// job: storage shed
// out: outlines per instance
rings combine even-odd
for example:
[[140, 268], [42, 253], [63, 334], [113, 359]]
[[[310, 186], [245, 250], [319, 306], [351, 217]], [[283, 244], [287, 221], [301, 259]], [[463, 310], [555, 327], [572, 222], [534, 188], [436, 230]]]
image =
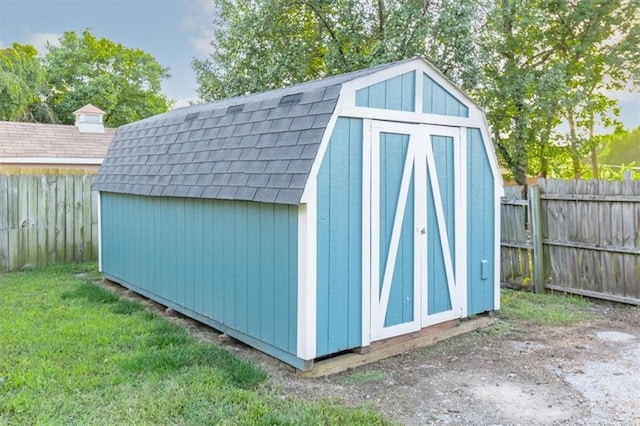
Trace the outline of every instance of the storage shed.
[[100, 192], [100, 268], [107, 278], [226, 333], [303, 371], [311, 368], [314, 360], [347, 350], [369, 347], [375, 341], [418, 332], [425, 327], [499, 309], [499, 199], [503, 186], [481, 109], [424, 59], [416, 58], [267, 92], [178, 109], [119, 128], [93, 187]]

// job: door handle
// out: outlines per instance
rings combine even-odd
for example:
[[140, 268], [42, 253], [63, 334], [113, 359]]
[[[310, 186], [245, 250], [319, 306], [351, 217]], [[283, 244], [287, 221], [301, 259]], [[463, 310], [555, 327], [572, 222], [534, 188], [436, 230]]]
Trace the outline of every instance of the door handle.
[[426, 234], [426, 228], [424, 227], [418, 227], [417, 226], [416, 231], [419, 233], [423, 235]]

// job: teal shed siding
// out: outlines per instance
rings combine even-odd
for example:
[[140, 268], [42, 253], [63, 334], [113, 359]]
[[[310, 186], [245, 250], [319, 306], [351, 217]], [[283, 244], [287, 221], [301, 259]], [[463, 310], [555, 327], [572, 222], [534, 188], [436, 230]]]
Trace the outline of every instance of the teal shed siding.
[[415, 111], [415, 72], [409, 72], [398, 76], [361, 89], [356, 91], [356, 106], [403, 111]]
[[362, 151], [363, 125], [361, 119], [338, 118], [317, 176], [317, 306], [316, 351], [318, 357], [361, 346], [362, 307]]
[[495, 309], [494, 305], [495, 261], [495, 208], [494, 179], [480, 129], [471, 128], [467, 130], [468, 152], [468, 178], [467, 182], [469, 211], [468, 222], [467, 248], [468, 252], [468, 289], [467, 293], [468, 315], [472, 315]]
[[468, 107], [461, 102], [455, 97], [427, 75], [423, 74], [423, 112], [426, 113], [462, 117], [469, 117], [469, 112]]
[[[447, 283], [443, 246], [438, 228], [438, 224], [435, 213], [435, 201], [434, 194], [428, 172], [427, 174], [427, 235], [431, 236], [427, 243], [427, 265], [428, 304], [427, 308], [428, 314], [433, 314], [446, 311], [451, 309], [450, 295]], [[446, 230], [452, 262], [455, 264], [454, 242], [455, 238], [455, 208], [454, 201], [455, 197], [454, 174], [454, 141], [452, 137], [438, 136], [432, 136], [431, 141], [435, 162], [435, 173], [437, 177], [443, 209]]]
[[301, 370], [312, 368], [311, 361], [399, 336], [419, 332], [421, 328], [496, 309], [498, 285], [495, 274], [496, 250], [496, 179], [500, 180], [492, 147], [483, 140], [485, 121], [479, 108], [426, 61], [416, 58], [286, 88], [179, 109], [120, 127], [93, 187], [101, 193], [101, 268], [105, 277], [230, 335]]
[[[380, 239], [380, 280], [377, 286], [380, 295], [382, 290], [387, 258], [389, 253], [396, 210], [399, 201], [402, 176], [408, 154], [409, 142], [409, 135], [400, 134], [382, 133], [380, 143], [380, 221], [379, 225]], [[413, 241], [414, 229], [414, 193], [415, 181], [414, 172], [412, 168], [405, 210], [399, 240], [387, 310], [384, 323], [385, 327], [401, 324], [413, 320], [414, 292], [414, 245]]]
[[105, 276], [166, 305], [206, 323], [294, 365], [301, 364], [295, 358], [297, 347], [297, 261], [298, 228], [297, 206], [253, 202], [142, 196], [102, 192], [101, 197], [102, 239], [102, 268]]

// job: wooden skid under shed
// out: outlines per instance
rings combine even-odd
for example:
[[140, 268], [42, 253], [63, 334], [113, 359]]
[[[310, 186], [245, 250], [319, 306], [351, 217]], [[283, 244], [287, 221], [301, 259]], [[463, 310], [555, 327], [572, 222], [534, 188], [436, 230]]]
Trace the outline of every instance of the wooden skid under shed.
[[369, 351], [365, 353], [358, 353], [352, 352], [315, 362], [309, 371], [297, 371], [297, 374], [303, 377], [321, 377], [334, 374], [401, 354], [420, 347], [428, 346], [447, 339], [466, 333], [488, 327], [494, 323], [494, 318], [489, 315], [463, 321], [455, 320], [424, 328], [419, 332], [387, 339], [373, 343]]

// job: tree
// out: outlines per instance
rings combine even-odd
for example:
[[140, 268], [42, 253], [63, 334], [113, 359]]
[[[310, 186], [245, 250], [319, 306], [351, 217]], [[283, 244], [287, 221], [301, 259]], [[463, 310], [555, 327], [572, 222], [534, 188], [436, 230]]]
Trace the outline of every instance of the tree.
[[45, 71], [38, 56], [37, 50], [33, 46], [14, 43], [11, 47], [0, 50], [0, 120], [11, 121], [29, 121], [56, 122], [56, 118], [44, 100], [46, 96], [45, 79]]
[[245, 94], [284, 86], [290, 84], [361, 69], [366, 67], [419, 55], [426, 56], [456, 82], [466, 87], [475, 85], [477, 76], [475, 35], [481, 22], [475, 19], [483, 3], [472, 0], [458, 0], [454, 2], [407, 0], [377, 0], [373, 1], [347, 0], [336, 1], [316, 0], [224, 0], [218, 3], [219, 19], [215, 24], [214, 54], [204, 60], [194, 60], [193, 65], [198, 85], [198, 92], [203, 99], [210, 100]]
[[[586, 142], [593, 136], [595, 123], [615, 126], [616, 102], [607, 97], [607, 91], [619, 89], [630, 83], [638, 84], [640, 72], [640, 54], [637, 48], [640, 41], [640, 18], [637, 13], [640, 7], [639, 0], [497, 0], [488, 16], [487, 39], [483, 40], [482, 47], [487, 57], [483, 69], [483, 84], [480, 92], [481, 102], [488, 109], [488, 119], [492, 126], [494, 143], [505, 165], [510, 168], [519, 183], [524, 183], [526, 175], [537, 174], [544, 176], [554, 167], [561, 168], [564, 160], [570, 157], [574, 176], [579, 177], [584, 167], [582, 160], [587, 151], [591, 150], [596, 175], [596, 148]], [[569, 127], [567, 136], [557, 128], [563, 121]]]
[[87, 103], [92, 103], [105, 111], [105, 124], [114, 127], [167, 111], [171, 103], [161, 92], [161, 81], [169, 76], [168, 69], [163, 67], [149, 54], [141, 50], [128, 48], [104, 38], [97, 38], [86, 29], [80, 37], [74, 32], [65, 32], [61, 38], [59, 46], [48, 45], [48, 52], [44, 59], [47, 75], [47, 84], [50, 90], [48, 101], [62, 123], [73, 123], [73, 112]]
[[599, 137], [600, 144], [594, 144], [603, 148], [600, 154], [603, 164], [614, 166], [619, 166], [633, 164], [640, 167], [640, 126], [632, 131], [619, 131], [609, 135]]
[[569, 127], [568, 139], [572, 158], [574, 177], [579, 178], [583, 167], [582, 160], [586, 153], [590, 153], [593, 176], [598, 177], [597, 160], [597, 146], [589, 141], [595, 141], [594, 134], [595, 125], [599, 122], [608, 127], [619, 127], [617, 102], [607, 96], [606, 92], [623, 89], [628, 85], [640, 86], [640, 53], [638, 49], [640, 42], [640, 0], [582, 0], [578, 1], [554, 0], [550, 2], [557, 14], [549, 31], [558, 62], [564, 64], [565, 74], [565, 91], [561, 104], [563, 115]]

